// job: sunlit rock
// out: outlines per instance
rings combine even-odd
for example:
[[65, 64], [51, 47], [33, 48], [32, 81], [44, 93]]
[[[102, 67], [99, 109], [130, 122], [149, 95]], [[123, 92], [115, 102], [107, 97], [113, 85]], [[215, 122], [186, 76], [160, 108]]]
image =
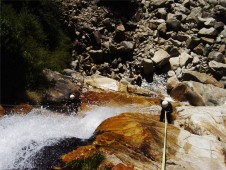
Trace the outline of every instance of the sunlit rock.
[[218, 87], [223, 88], [224, 86], [223, 84], [217, 81], [214, 77], [209, 75], [205, 73], [201, 73], [196, 71], [184, 70], [183, 71], [182, 78], [184, 81], [188, 81], [190, 80], [199, 82], [205, 84], [211, 84]]
[[109, 91], [122, 92], [136, 94], [148, 96], [161, 96], [161, 95], [147, 89], [142, 88], [135, 85], [132, 85], [127, 82], [126, 83], [121, 81], [121, 82], [115, 80], [110, 78], [99, 75], [91, 75], [93, 76], [86, 77], [84, 81], [85, 85], [87, 85], [95, 88], [104, 90]]
[[84, 81], [85, 84], [90, 85], [94, 87], [99, 88], [105, 90], [109, 90], [125, 92], [127, 91], [127, 86], [124, 84], [117, 81], [113, 79], [98, 75], [91, 75], [93, 76], [86, 77], [86, 79]]
[[[125, 113], [118, 116], [110, 118], [103, 122], [96, 130], [96, 138], [91, 145], [80, 147], [67, 154], [64, 155], [60, 158], [65, 162], [69, 163], [75, 160], [82, 159], [84, 154], [88, 153], [91, 155], [99, 152], [105, 156], [105, 162], [112, 162], [115, 166], [120, 162], [124, 163], [124, 164], [139, 170], [147, 170], [152, 169], [156, 170], [161, 168], [162, 153], [164, 134], [164, 123], [158, 121], [159, 117], [148, 114], [139, 114]], [[213, 168], [221, 170], [225, 169], [224, 158], [224, 151], [222, 143], [216, 137], [207, 135], [201, 136], [191, 133], [187, 131], [171, 125], [168, 125], [167, 138], [166, 163], [166, 169], [181, 169], [182, 167], [185, 169], [191, 169], [200, 170], [204, 168], [209, 170]]]
[[217, 87], [210, 84], [203, 84], [198, 82], [190, 81], [179, 82], [172, 90], [171, 89], [170, 96], [179, 101], [188, 101], [191, 105], [198, 106], [203, 106], [205, 105], [210, 106], [223, 105], [226, 100], [226, 90], [222, 88]]

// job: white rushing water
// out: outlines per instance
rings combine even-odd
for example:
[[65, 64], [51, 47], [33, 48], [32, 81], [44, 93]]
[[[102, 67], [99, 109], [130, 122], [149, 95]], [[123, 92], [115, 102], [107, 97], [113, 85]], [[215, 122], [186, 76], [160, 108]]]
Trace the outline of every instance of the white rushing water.
[[18, 114], [8, 115], [0, 118], [0, 170], [22, 169], [26, 168], [31, 169], [33, 164], [27, 159], [39, 151], [45, 146], [49, 146], [54, 144], [60, 139], [68, 137], [75, 137], [79, 138], [84, 139], [90, 138], [95, 130], [102, 121], [108, 118], [121, 113], [129, 111], [133, 111], [128, 107], [113, 108], [111, 107], [100, 107], [86, 112], [83, 118], [73, 115], [58, 114], [42, 109], [35, 109], [29, 113], [25, 115]]

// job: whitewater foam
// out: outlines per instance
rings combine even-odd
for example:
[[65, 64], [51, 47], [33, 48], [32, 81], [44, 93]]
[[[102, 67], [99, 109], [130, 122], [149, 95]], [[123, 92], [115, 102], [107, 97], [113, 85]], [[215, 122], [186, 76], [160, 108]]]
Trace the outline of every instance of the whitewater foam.
[[110, 107], [100, 107], [86, 112], [83, 118], [73, 115], [69, 115], [59, 114], [43, 109], [34, 109], [29, 113], [25, 115], [17, 114], [7, 115], [1, 118], [0, 119], [0, 170], [13, 169], [22, 169], [26, 168], [31, 169], [32, 167], [32, 160], [28, 160], [36, 153], [45, 146], [51, 146], [59, 140], [68, 137], [75, 137], [83, 139], [87, 139], [90, 138], [95, 130], [101, 122], [110, 117], [114, 116], [123, 112], [127, 112], [132, 111], [131, 108], [127, 107], [114, 108]]

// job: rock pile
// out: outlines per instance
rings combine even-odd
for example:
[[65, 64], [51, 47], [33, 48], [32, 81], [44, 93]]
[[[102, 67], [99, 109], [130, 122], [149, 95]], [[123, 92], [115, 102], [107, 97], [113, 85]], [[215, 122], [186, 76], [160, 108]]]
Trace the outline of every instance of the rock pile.
[[211, 0], [206, 1], [200, 0], [196, 1], [186, 0], [160, 0], [162, 1], [153, 0], [103, 1], [105, 0], [91, 1], [82, 1], [62, 0], [65, 10], [64, 14], [65, 22], [69, 27], [73, 33], [74, 39], [74, 49], [73, 53], [74, 61], [71, 62], [72, 69], [81, 72], [85, 75], [91, 75], [96, 73], [119, 80], [123, 79], [131, 83], [141, 85], [141, 77], [151, 78], [155, 72], [168, 73], [168, 76], [176, 75], [179, 80], [183, 81], [183, 70], [186, 69], [208, 74], [214, 77], [217, 81], [222, 80], [225, 87], [226, 65], [225, 51], [226, 35], [226, 28], [225, 24], [226, 10], [226, 4], [224, 0]]

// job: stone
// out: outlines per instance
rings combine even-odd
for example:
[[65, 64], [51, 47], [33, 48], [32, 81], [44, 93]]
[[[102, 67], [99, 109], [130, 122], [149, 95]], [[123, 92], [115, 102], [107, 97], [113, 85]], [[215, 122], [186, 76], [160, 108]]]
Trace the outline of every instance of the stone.
[[179, 63], [180, 59], [179, 57], [171, 57], [169, 60], [170, 66], [172, 70], [176, 70], [179, 66], [180, 68], [180, 61]]
[[225, 58], [223, 54], [221, 52], [215, 51], [211, 51], [208, 56], [209, 61], [210, 60], [213, 60], [220, 63], [224, 63], [224, 58]]
[[226, 76], [223, 76], [220, 81], [220, 84], [221, 82], [224, 86], [225, 89], [226, 87]]
[[33, 107], [31, 105], [27, 104], [21, 104], [14, 106], [11, 110], [10, 108], [11, 111], [9, 112], [13, 113], [22, 114], [26, 114], [32, 111]]
[[167, 63], [169, 62], [170, 56], [165, 50], [161, 49], [156, 52], [155, 53], [153, 59], [152, 57], [152, 61], [156, 64], [157, 67], [161, 67]]
[[71, 74], [77, 72], [71, 69], [64, 69], [63, 71], [66, 75], [71, 76]]
[[199, 106], [196, 107], [184, 106], [176, 108], [177, 110], [177, 118], [175, 122], [175, 126], [178, 127], [183, 124], [183, 129], [187, 129], [190, 133], [196, 134], [200, 136], [205, 136], [205, 135], [214, 137], [219, 139], [222, 143], [226, 143], [226, 134], [225, 125], [224, 120], [225, 122], [224, 113], [225, 115], [226, 106], [224, 105], [222, 106], [211, 106], [207, 107]]
[[176, 87], [176, 86], [179, 82], [179, 81], [175, 75], [169, 78], [168, 79], [166, 85], [167, 91], [169, 94], [171, 90]]
[[198, 33], [199, 36], [210, 37], [216, 37], [218, 34], [217, 30], [215, 28], [211, 27], [212, 28], [202, 28]]
[[216, 21], [214, 18], [210, 17], [211, 18], [206, 18], [198, 17], [198, 21], [200, 21], [204, 26], [209, 27], [213, 27], [215, 25]]
[[117, 26], [116, 29], [116, 30], [121, 31], [125, 31], [125, 29], [124, 25], [121, 24]]
[[197, 46], [200, 42], [200, 39], [195, 37], [191, 37], [193, 38], [188, 38], [186, 41], [186, 45], [188, 49], [192, 49]]
[[200, 43], [200, 44], [193, 49], [193, 50], [196, 54], [203, 55], [204, 53], [205, 48], [204, 47], [202, 43]]
[[102, 89], [104, 90], [108, 90], [119, 91], [126, 92], [127, 90], [127, 86], [113, 79], [99, 75], [91, 75], [93, 76], [89, 76], [84, 79], [84, 84], [92, 86], [96, 88]]
[[172, 19], [168, 19], [166, 22], [166, 25], [169, 30], [173, 30], [177, 31], [180, 30], [181, 26], [181, 22], [175, 18], [170, 18]]
[[179, 63], [180, 67], [184, 67], [185, 66], [189, 63], [190, 63], [191, 59], [192, 61], [192, 56], [191, 56], [185, 52], [182, 52], [179, 57]]
[[185, 81], [194, 81], [199, 82], [205, 84], [211, 84], [215, 86], [220, 88], [224, 88], [224, 85], [216, 80], [213, 76], [208, 75], [205, 73], [201, 73], [196, 71], [184, 70], [183, 69], [182, 80]]
[[0, 117], [2, 117], [5, 113], [5, 109], [0, 105]]
[[200, 7], [195, 7], [194, 9], [193, 7], [190, 13], [187, 17], [186, 20], [189, 21], [194, 22], [198, 22], [198, 17], [200, 17], [202, 13], [202, 8]]
[[151, 6], [152, 5], [155, 7], [163, 7], [167, 6], [172, 3], [174, 2], [171, 0], [152, 0], [151, 2]]
[[196, 106], [212, 106], [223, 105], [226, 100], [226, 90], [222, 88], [217, 87], [210, 84], [203, 84], [198, 82], [190, 81], [184, 81], [180, 83], [179, 83], [171, 90], [170, 95], [173, 98], [179, 101], [188, 101], [191, 105]]
[[213, 44], [215, 41], [213, 38], [201, 37], [202, 42], [210, 44]]
[[104, 61], [103, 50], [91, 50], [90, 49], [89, 54], [91, 57], [91, 59], [92, 57], [94, 61], [97, 62], [103, 62]]
[[142, 62], [143, 70], [144, 74], [148, 75], [149, 74], [153, 73], [155, 68], [154, 67], [153, 61], [149, 59], [144, 59]]
[[[51, 88], [47, 90], [45, 94], [43, 94], [43, 102], [46, 103], [52, 103], [61, 104], [67, 101], [68, 101], [70, 95], [72, 94], [75, 96], [75, 100], [78, 100], [81, 92], [81, 89], [83, 85], [83, 76], [79, 73], [77, 73], [77, 74], [81, 75], [73, 78], [69, 76], [63, 75], [55, 71], [54, 71], [47, 69], [43, 71], [48, 80], [53, 83], [53, 86]], [[76, 78], [78, 80], [76, 84], [74, 82]]]
[[210, 69], [211, 72], [215, 77], [220, 78], [224, 76], [226, 76], [226, 64], [220, 63], [213, 60], [209, 62], [208, 65]]
[[124, 47], [125, 50], [129, 51], [133, 51], [134, 47], [134, 43], [132, 42], [126, 41], [124, 41], [119, 44]]

